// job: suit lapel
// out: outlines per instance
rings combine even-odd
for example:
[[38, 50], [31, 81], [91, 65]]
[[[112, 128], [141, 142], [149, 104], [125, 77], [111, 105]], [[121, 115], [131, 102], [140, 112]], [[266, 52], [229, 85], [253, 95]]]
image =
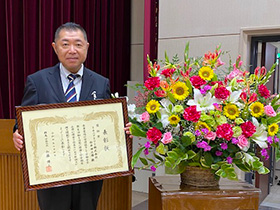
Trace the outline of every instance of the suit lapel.
[[94, 79], [92, 75], [88, 72], [91, 71], [86, 68], [84, 68], [82, 84], [80, 96], [80, 100], [78, 101], [82, 101], [86, 100], [91, 93], [89, 92], [93, 89], [91, 88], [94, 83]]
[[57, 97], [59, 102], [66, 102], [66, 99], [64, 94], [62, 85], [60, 75], [59, 64], [55, 66], [54, 65], [53, 71], [50, 71], [48, 76], [47, 77], [48, 80], [52, 88], [54, 93]]

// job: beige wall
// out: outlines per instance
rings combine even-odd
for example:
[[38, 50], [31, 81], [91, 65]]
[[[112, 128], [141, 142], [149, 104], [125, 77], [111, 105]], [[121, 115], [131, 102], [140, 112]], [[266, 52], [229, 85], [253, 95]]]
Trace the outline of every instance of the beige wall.
[[[190, 41], [190, 56], [200, 56], [209, 51], [214, 51], [217, 45], [221, 43], [223, 51], [229, 51], [234, 60], [238, 54], [243, 54], [242, 49], [240, 49], [240, 34], [243, 28], [270, 28], [274, 28], [280, 25], [280, 15], [279, 11], [280, 5], [280, 1], [276, 0], [236, 0], [232, 1], [218, 0], [201, 0], [197, 1], [189, 0], [161, 0], [159, 6], [159, 34], [158, 57], [163, 59], [164, 51], [168, 51], [171, 57], [175, 52], [182, 56], [186, 41]], [[228, 58], [222, 59], [227, 62]]]

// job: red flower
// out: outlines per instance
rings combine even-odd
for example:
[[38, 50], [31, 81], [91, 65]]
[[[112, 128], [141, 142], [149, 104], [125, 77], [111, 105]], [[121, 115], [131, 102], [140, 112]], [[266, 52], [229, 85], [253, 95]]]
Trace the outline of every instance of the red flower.
[[183, 115], [184, 119], [188, 120], [189, 121], [196, 122], [200, 119], [201, 113], [201, 112], [196, 110], [196, 106], [191, 106], [189, 107], [184, 110], [184, 114]]
[[242, 134], [247, 138], [251, 137], [256, 131], [256, 127], [255, 126], [251, 121], [247, 121], [247, 122], [241, 124], [240, 126], [242, 130]]
[[225, 124], [219, 125], [217, 127], [217, 132], [216, 130], [217, 137], [222, 138], [223, 138], [229, 141], [232, 138], [233, 134], [232, 128], [230, 124], [226, 123]]
[[164, 75], [166, 78], [171, 77], [175, 70], [176, 69], [164, 69], [163, 71], [162, 69], [161, 75]]
[[152, 89], [156, 88], [160, 86], [160, 78], [158, 77], [151, 77], [146, 80], [144, 85], [150, 90], [154, 90]]
[[157, 144], [160, 139], [161, 139], [162, 135], [161, 131], [154, 127], [150, 129], [149, 129], [146, 134], [147, 135], [147, 139], [151, 141], [155, 144]]
[[221, 100], [226, 100], [230, 94], [230, 90], [229, 92], [225, 87], [217, 87], [215, 90], [215, 97]]
[[204, 80], [199, 76], [192, 76], [190, 79], [191, 82], [194, 87], [198, 89], [203, 85], [206, 84], [206, 81]]
[[165, 97], [167, 95], [165, 91], [163, 90], [158, 90], [153, 93], [158, 97]]
[[265, 85], [262, 84], [258, 86], [258, 91], [261, 96], [265, 98], [268, 98], [270, 96], [270, 92], [269, 91]]
[[256, 93], [252, 93], [252, 94], [249, 99], [249, 102], [247, 103], [252, 103], [256, 101], [257, 99], [257, 94]]
[[247, 96], [246, 92], [242, 92], [240, 95], [240, 97], [246, 104], [247, 100]]

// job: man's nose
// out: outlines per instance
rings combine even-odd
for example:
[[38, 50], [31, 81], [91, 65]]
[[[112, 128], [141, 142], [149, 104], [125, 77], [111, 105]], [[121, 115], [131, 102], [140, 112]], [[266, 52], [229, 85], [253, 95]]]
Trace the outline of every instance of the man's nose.
[[70, 45], [69, 52], [72, 53], [76, 53], [76, 49], [74, 45]]

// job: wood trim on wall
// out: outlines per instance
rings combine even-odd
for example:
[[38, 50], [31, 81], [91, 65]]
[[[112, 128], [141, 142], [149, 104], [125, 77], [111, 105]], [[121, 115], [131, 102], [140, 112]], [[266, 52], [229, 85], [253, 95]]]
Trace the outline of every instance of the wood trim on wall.
[[[15, 121], [13, 120], [0, 119], [0, 191], [0, 210], [35, 210], [39, 209], [37, 198], [36, 191], [25, 192], [24, 187], [21, 166], [20, 154], [14, 147], [12, 139], [12, 129]], [[111, 179], [104, 180], [103, 188], [100, 197], [98, 206], [97, 210], [110, 210], [114, 209], [131, 210], [132, 202], [132, 176], [125, 176]]]

